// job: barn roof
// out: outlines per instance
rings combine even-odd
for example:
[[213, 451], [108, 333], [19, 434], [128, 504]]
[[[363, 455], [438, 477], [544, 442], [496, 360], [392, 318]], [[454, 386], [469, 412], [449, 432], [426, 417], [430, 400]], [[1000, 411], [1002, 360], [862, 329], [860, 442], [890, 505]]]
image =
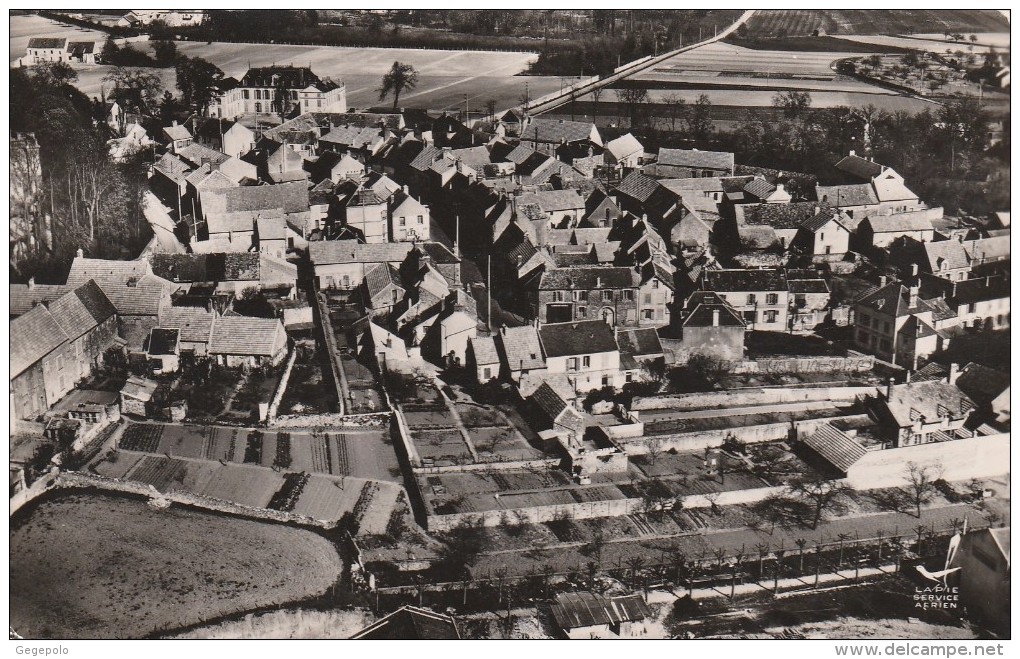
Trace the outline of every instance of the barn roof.
[[804, 439], [803, 443], [841, 472], [845, 473], [862, 458], [866, 455], [867, 450], [858, 442], [830, 424], [823, 424], [815, 432]]

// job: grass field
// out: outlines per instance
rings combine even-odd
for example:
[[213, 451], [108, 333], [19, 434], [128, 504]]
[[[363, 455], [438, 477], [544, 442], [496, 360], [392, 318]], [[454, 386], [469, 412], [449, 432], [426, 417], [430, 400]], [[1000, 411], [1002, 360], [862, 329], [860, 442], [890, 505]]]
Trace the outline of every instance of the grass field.
[[944, 53], [948, 49], [954, 52], [960, 50], [966, 53], [971, 52], [978, 56], [987, 52], [993, 47], [998, 51], [1009, 50], [1009, 34], [990, 34], [984, 36], [987, 40], [984, 45], [980, 41], [974, 46], [968, 39], [962, 42], [946, 41], [942, 35], [928, 35], [933, 38], [926, 38], [922, 35], [904, 36], [880, 35], [839, 35], [841, 40], [883, 47], [923, 50], [940, 53]]
[[879, 10], [758, 10], [746, 24], [748, 35], [752, 37], [773, 37], [781, 35], [799, 36], [812, 34], [821, 27], [830, 35], [859, 34], [878, 34], [939, 33], [947, 29], [954, 32], [1000, 32], [1008, 30], [1009, 23], [1000, 12], [989, 10], [953, 10], [938, 9]]
[[343, 566], [331, 543], [309, 532], [281, 526], [178, 509], [155, 510], [138, 501], [115, 497], [73, 494], [45, 501], [25, 516], [12, 521], [10, 540], [10, 628], [25, 638], [135, 638], [170, 629], [197, 624], [216, 617], [320, 595], [333, 584]]
[[375, 617], [369, 612], [357, 610], [349, 611], [317, 611], [300, 609], [277, 611], [258, 615], [250, 614], [241, 620], [226, 622], [193, 630], [173, 638], [202, 639], [346, 639], [375, 621]]

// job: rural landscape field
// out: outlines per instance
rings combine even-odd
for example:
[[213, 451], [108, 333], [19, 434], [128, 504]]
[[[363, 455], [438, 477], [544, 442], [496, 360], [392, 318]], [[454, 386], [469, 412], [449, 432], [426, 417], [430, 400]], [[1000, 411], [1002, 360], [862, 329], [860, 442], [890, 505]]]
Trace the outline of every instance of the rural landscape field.
[[338, 577], [342, 567], [336, 548], [322, 536], [290, 527], [214, 515], [176, 508], [157, 510], [136, 499], [85, 493], [56, 496], [40, 503], [29, 517], [12, 525], [10, 561], [11, 587], [11, 626], [27, 638], [136, 638], [170, 629], [178, 629], [234, 613], [322, 596]]

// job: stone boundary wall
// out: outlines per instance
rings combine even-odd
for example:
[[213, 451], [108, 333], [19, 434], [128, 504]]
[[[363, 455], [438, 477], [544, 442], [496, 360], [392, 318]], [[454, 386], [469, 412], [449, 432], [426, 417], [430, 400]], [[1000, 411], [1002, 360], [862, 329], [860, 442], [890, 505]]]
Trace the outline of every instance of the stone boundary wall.
[[321, 328], [323, 332], [325, 347], [328, 352], [331, 369], [334, 379], [340, 412], [341, 416], [345, 411], [345, 405], [346, 377], [339, 362], [340, 358], [329, 314], [329, 309], [322, 294], [316, 291], [315, 296], [316, 306], [320, 321]]
[[428, 475], [448, 473], [485, 472], [500, 471], [517, 471], [531, 469], [540, 469], [545, 470], [557, 468], [562, 461], [558, 458], [548, 458], [544, 459], [509, 461], [500, 461], [459, 465], [423, 467], [413, 467], [414, 474]]
[[853, 355], [845, 357], [796, 356], [782, 357], [769, 357], [739, 362], [732, 367], [731, 372], [735, 374], [797, 374], [820, 373], [861, 373], [870, 371], [874, 369], [875, 357], [871, 355]]
[[942, 478], [949, 481], [998, 476], [1010, 471], [1010, 433], [993, 435], [874, 451], [870, 451], [851, 467], [847, 475], [846, 482], [857, 489], [871, 489], [885, 487], [904, 486], [908, 461], [920, 465], [933, 465], [940, 462], [943, 469]]
[[311, 429], [316, 427], [353, 429], [358, 428], [380, 428], [386, 426], [392, 413], [388, 411], [353, 415], [345, 415], [338, 413], [332, 413], [312, 415], [285, 415], [276, 418], [269, 426], [272, 430], [303, 429]]
[[285, 367], [269, 407], [266, 422], [270, 426], [275, 422], [280, 404], [287, 387], [298, 352], [296, 349], [292, 349]]
[[710, 409], [732, 407], [741, 407], [779, 403], [828, 401], [850, 401], [862, 395], [876, 393], [876, 387], [870, 386], [852, 387], [804, 388], [772, 388], [731, 390], [667, 396], [635, 397], [629, 410], [636, 418], [640, 418], [639, 412], [643, 410], [668, 409], [682, 410], [697, 409]]

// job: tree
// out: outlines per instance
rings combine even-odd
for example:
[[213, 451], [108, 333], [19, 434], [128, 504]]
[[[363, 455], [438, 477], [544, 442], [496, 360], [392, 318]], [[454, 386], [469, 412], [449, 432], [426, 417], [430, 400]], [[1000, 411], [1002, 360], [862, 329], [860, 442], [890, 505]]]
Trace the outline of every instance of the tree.
[[181, 91], [184, 104], [203, 113], [207, 110], [219, 84], [224, 76], [223, 72], [215, 65], [200, 57], [187, 58], [182, 56], [178, 58], [175, 68], [177, 88]]
[[33, 67], [33, 77], [36, 83], [44, 88], [56, 88], [73, 84], [78, 81], [79, 75], [67, 62], [47, 62], [38, 64]]
[[389, 71], [383, 77], [383, 84], [379, 91], [379, 101], [384, 100], [389, 94], [393, 93], [393, 109], [396, 110], [398, 105], [400, 95], [405, 91], [412, 90], [417, 86], [418, 78], [418, 73], [412, 65], [395, 61]]
[[877, 70], [881, 64], [881, 57], [878, 55], [870, 55], [862, 60], [864, 64], [868, 66], [873, 72]]
[[808, 543], [806, 539], [802, 538], [798, 538], [794, 540], [794, 542], [798, 548], [800, 561], [799, 570], [802, 574], [804, 569], [804, 552], [805, 548]]
[[153, 52], [157, 66], [162, 67], [167, 67], [174, 66], [178, 55], [176, 44], [172, 41], [166, 40], [158, 40], [152, 42], [152, 46]]
[[687, 131], [690, 137], [696, 141], [705, 141], [711, 135], [713, 126], [711, 118], [712, 105], [709, 97], [705, 94], [701, 94], [690, 107], [690, 111], [686, 119], [687, 123]]
[[111, 66], [117, 62], [119, 54], [119, 48], [112, 37], [108, 37], [100, 53], [100, 62]]
[[661, 455], [663, 451], [663, 441], [661, 437], [653, 436], [647, 440], [646, 445], [648, 449], [648, 460], [650, 465], [654, 466]]
[[800, 120], [810, 107], [812, 100], [810, 92], [800, 92], [793, 90], [781, 92], [773, 96], [772, 102], [772, 106], [781, 111], [785, 118], [793, 120]]
[[978, 38], [976, 34], [970, 34], [969, 39], [972, 44], [976, 44], [978, 42]]
[[916, 517], [920, 518], [922, 505], [930, 501], [936, 490], [934, 483], [941, 478], [944, 468], [940, 463], [929, 465], [920, 465], [912, 461], [907, 463], [905, 478], [907, 482], [906, 487], [916, 511]]
[[835, 480], [828, 480], [820, 478], [812, 478], [810, 479], [798, 479], [792, 482], [789, 487], [791, 493], [810, 504], [813, 508], [811, 528], [816, 529], [825, 512], [830, 512], [838, 514], [846, 510], [846, 501], [852, 490], [845, 484]]
[[670, 130], [676, 132], [676, 125], [678, 120], [683, 120], [682, 123], [686, 123], [686, 117], [688, 109], [687, 101], [677, 93], [671, 93], [663, 96], [662, 101], [666, 106], [666, 113], [670, 121]]
[[602, 567], [603, 553], [606, 542], [604, 526], [604, 522], [600, 519], [594, 519], [592, 522], [592, 537], [589, 543], [589, 555], [593, 556], [598, 567]]
[[632, 128], [640, 123], [642, 114], [641, 110], [641, 106], [648, 102], [649, 98], [647, 89], [641, 88], [627, 88], [615, 90], [618, 102], [626, 108], [629, 123]]
[[132, 109], [145, 114], [150, 114], [155, 111], [162, 91], [162, 82], [158, 74], [117, 66], [103, 78], [103, 81], [113, 83], [114, 87], [110, 95], [125, 108]]
[[596, 87], [591, 93], [593, 108], [593, 121], [597, 119], [598, 113], [598, 107], [599, 101], [604, 91], [604, 87]]
[[497, 105], [497, 100], [492, 98], [491, 98], [486, 101], [485, 105], [487, 114], [492, 121], [495, 121], [495, 112]]

